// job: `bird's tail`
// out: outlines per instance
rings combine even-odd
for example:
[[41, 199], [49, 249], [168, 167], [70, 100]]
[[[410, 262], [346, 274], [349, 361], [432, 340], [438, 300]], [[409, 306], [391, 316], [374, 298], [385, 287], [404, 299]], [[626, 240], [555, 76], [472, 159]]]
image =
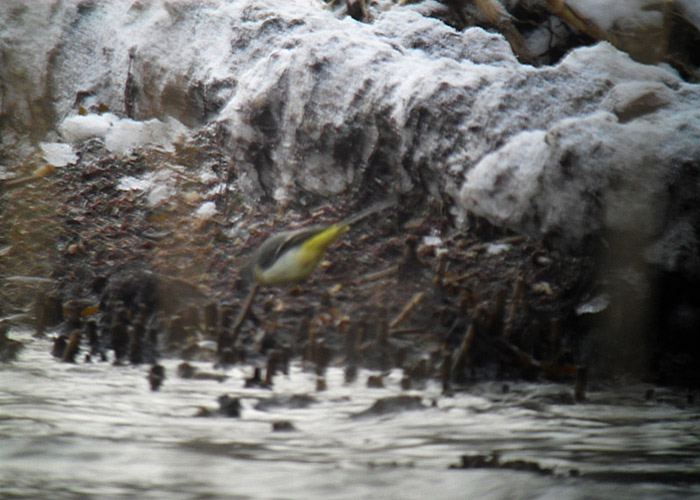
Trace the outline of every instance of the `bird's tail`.
[[398, 200], [394, 197], [389, 200], [381, 202], [371, 206], [364, 210], [358, 213], [351, 216], [339, 223], [340, 224], [348, 226], [359, 221], [368, 217], [374, 214], [396, 205]]

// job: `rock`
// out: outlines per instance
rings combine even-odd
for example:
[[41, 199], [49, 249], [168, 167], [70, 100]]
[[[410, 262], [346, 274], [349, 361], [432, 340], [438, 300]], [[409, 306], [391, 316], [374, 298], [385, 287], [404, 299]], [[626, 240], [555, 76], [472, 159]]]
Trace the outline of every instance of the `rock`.
[[15, 360], [18, 354], [23, 347], [23, 344], [19, 341], [7, 337], [8, 327], [0, 322], [0, 362], [9, 362]]
[[224, 394], [218, 398], [218, 402], [220, 406], [219, 413], [224, 416], [229, 417], [240, 417], [241, 406], [240, 399], [232, 397], [226, 394]]
[[282, 421], [276, 421], [272, 423], [272, 430], [275, 432], [285, 432], [292, 431], [296, 430], [293, 424], [289, 421], [284, 420]]
[[166, 377], [165, 369], [162, 365], [158, 364], [153, 364], [149, 371], [148, 378], [150, 386], [152, 391], [156, 391], [159, 390]]
[[267, 411], [270, 409], [274, 408], [299, 409], [306, 408], [317, 402], [316, 398], [310, 395], [304, 394], [293, 394], [291, 395], [285, 395], [273, 396], [269, 398], [260, 400], [256, 403], [255, 408], [260, 411]]

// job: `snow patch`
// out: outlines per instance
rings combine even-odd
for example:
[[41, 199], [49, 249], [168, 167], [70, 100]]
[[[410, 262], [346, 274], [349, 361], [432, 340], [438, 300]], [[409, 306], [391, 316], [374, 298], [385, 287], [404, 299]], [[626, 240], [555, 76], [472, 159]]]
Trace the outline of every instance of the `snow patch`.
[[125, 191], [140, 191], [145, 194], [149, 205], [154, 206], [166, 201], [177, 193], [172, 172], [167, 169], [160, 169], [162, 170], [148, 173], [141, 177], [125, 176], [120, 179], [117, 189]]
[[486, 250], [487, 255], [499, 255], [508, 251], [512, 248], [512, 245], [505, 243], [492, 243], [487, 245]]
[[195, 215], [201, 218], [209, 218], [213, 216], [217, 213], [216, 205], [213, 201], [209, 201], [201, 204], [195, 212]]
[[150, 206], [155, 206], [168, 199], [177, 193], [174, 187], [164, 183], [160, 183], [153, 186], [148, 193], [147, 199]]
[[137, 178], [132, 176], [125, 176], [120, 179], [118, 186], [117, 184], [117, 189], [123, 191], [145, 191], [152, 188], [153, 184], [152, 179]]
[[169, 117], [164, 121], [155, 118], [145, 121], [137, 121], [126, 118], [120, 118], [110, 112], [101, 115], [95, 114], [68, 116], [59, 126], [59, 132], [66, 141], [75, 142], [94, 137], [103, 139], [108, 150], [114, 153], [123, 154], [128, 154], [138, 148], [146, 146], [156, 146], [168, 151], [174, 151], [174, 143], [181, 141], [188, 135], [188, 128], [174, 118]]
[[53, 142], [41, 142], [39, 145], [43, 157], [46, 162], [57, 167], [65, 166], [77, 162], [79, 158], [76, 154], [71, 145], [65, 143]]
[[663, 13], [658, 7], [659, 3], [657, 0], [567, 0], [569, 4], [583, 16], [592, 21], [605, 31], [641, 26], [661, 26]]
[[439, 236], [431, 235], [427, 235], [422, 238], [422, 242], [424, 246], [433, 247], [439, 247], [443, 244], [443, 240]]

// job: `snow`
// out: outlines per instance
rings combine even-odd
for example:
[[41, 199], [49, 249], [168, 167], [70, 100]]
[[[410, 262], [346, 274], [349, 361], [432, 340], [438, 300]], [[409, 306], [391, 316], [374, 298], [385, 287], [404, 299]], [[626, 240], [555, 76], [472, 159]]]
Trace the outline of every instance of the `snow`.
[[115, 123], [105, 136], [105, 144], [110, 151], [125, 153], [131, 152], [136, 148], [146, 145], [157, 146], [169, 151], [174, 151], [174, 142], [181, 141], [187, 134], [187, 129], [179, 122], [173, 118], [168, 118], [165, 123], [155, 118], [143, 122], [127, 119], [123, 119]]
[[69, 142], [78, 142], [91, 137], [99, 137], [104, 139], [110, 130], [119, 119], [116, 115], [109, 113], [110, 114], [98, 115], [93, 114], [83, 116], [79, 115], [69, 116], [59, 125], [58, 129], [62, 137]]
[[117, 186], [117, 189], [123, 191], [134, 191], [132, 190], [144, 191], [152, 187], [152, 179], [144, 179], [131, 176], [123, 176]]
[[195, 212], [195, 215], [202, 218], [209, 218], [215, 215], [217, 212], [216, 206], [214, 202], [209, 201], [203, 203], [199, 206]]
[[41, 97], [47, 95], [49, 84], [50, 58], [53, 50], [61, 41], [76, 15], [76, 2], [28, 2], [21, 0], [4, 0], [0, 5], [0, 51], [2, 58], [0, 65], [0, 82], [2, 82], [2, 112], [12, 116], [12, 122], [34, 124], [30, 102], [43, 109], [47, 104]]
[[579, 305], [576, 309], [576, 314], [580, 316], [580, 315], [591, 314], [597, 314], [603, 311], [610, 306], [611, 299], [608, 293], [600, 293], [589, 300]]
[[438, 236], [434, 235], [427, 235], [422, 238], [422, 243], [424, 246], [433, 247], [438, 247], [442, 246], [443, 242], [442, 238]]
[[615, 28], [629, 28], [655, 25], [660, 27], [662, 20], [662, 11], [659, 7], [660, 3], [656, 0], [568, 0], [568, 3], [584, 17], [592, 21], [605, 31]]
[[61, 167], [70, 164], [75, 163], [78, 159], [78, 157], [70, 144], [51, 142], [41, 142], [39, 145], [43, 157], [46, 162], [57, 167]]
[[120, 118], [110, 112], [102, 115], [94, 114], [84, 115], [72, 115], [65, 118], [58, 128], [63, 138], [69, 142], [76, 142], [93, 137], [103, 138], [108, 151], [127, 155], [137, 148], [149, 145], [159, 147], [169, 151], [175, 150], [173, 144], [184, 139], [188, 133], [188, 129], [174, 118], [170, 117], [164, 122], [155, 118], [144, 121], [138, 121], [126, 118]]
[[[524, 233], [551, 238], [574, 250], [609, 231], [639, 233], [648, 244], [647, 259], [675, 268], [691, 266], [699, 253], [689, 228], [698, 222], [693, 216], [678, 216], [676, 207], [692, 206], [692, 188], [674, 202], [667, 193], [700, 165], [700, 86], [685, 82], [669, 67], [639, 64], [607, 42], [573, 50], [556, 66], [534, 67], [518, 63], [504, 37], [475, 27], [460, 32], [422, 13], [440, 6], [435, 2], [376, 10], [372, 24], [341, 17], [312, 0], [255, 0], [188, 2], [106, 0], [86, 3], [73, 0], [50, 6], [43, 2], [2, 2], [0, 14], [4, 58], [17, 63], [12, 73], [0, 66], [15, 125], [31, 128], [37, 111], [55, 118], [56, 128], [66, 146], [93, 136], [102, 139], [108, 149], [117, 155], [148, 147], [169, 149], [199, 130], [226, 130], [223, 146], [238, 174], [232, 186], [251, 202], [265, 195], [283, 202], [305, 191], [330, 199], [373, 179], [404, 193], [420, 187], [428, 196], [450, 202], [454, 218], [467, 224], [469, 211]], [[655, 22], [658, 10], [644, 8], [647, 0], [579, 0], [574, 6], [604, 27]], [[159, 188], [141, 187], [153, 204], [164, 201], [175, 188], [162, 181]], [[206, 204], [198, 208], [205, 217], [215, 208]], [[693, 2], [683, 1], [684, 8], [693, 10]]]
[[486, 246], [486, 253], [490, 255], [499, 255], [508, 251], [512, 248], [512, 245], [505, 243], [493, 243]]
[[675, 0], [675, 4], [681, 8], [685, 19], [689, 21], [699, 32], [700, 30], [700, 5], [697, 0]]
[[147, 173], [141, 177], [127, 176], [123, 176], [117, 185], [117, 189], [124, 191], [141, 191], [145, 196], [150, 206], [156, 206], [166, 201], [177, 193], [175, 186], [175, 180], [170, 169], [161, 169]]
[[175, 189], [167, 183], [160, 183], [154, 185], [150, 188], [147, 196], [147, 200], [150, 206], [156, 206], [162, 202], [168, 199], [176, 193]]

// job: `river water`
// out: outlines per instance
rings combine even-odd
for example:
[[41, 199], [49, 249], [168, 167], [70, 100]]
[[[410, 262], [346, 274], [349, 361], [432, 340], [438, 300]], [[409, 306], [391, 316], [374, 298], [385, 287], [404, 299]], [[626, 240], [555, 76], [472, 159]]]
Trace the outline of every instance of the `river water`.
[[[342, 368], [330, 368], [326, 374], [327, 390], [316, 392], [316, 375], [293, 363], [288, 375], [277, 375], [272, 389], [243, 387], [252, 367], [229, 368], [227, 381], [182, 379], [175, 376], [177, 361], [164, 361], [167, 377], [159, 392], [152, 392], [147, 380], [148, 366], [114, 366], [109, 363], [62, 363], [50, 357], [50, 339], [33, 339], [29, 333], [15, 330], [10, 336], [27, 342], [17, 362], [0, 366], [0, 499], [49, 499], [325, 499], [392, 498], [581, 499], [700, 498], [700, 404], [687, 401], [687, 393], [656, 388], [651, 398], [644, 397], [651, 385], [618, 383], [613, 387], [590, 389], [586, 403], [571, 404], [570, 385], [511, 383], [482, 383], [452, 396], [441, 396], [438, 383], [402, 392], [399, 370], [387, 375], [384, 388], [366, 388], [369, 372], [360, 370], [356, 381], [346, 385]], [[450, 469], [464, 455], [490, 456], [497, 452], [501, 463], [519, 460], [548, 469], [548, 473], [498, 468]], [[378, 401], [402, 394], [419, 397], [419, 404], [403, 410], [358, 415]], [[201, 406], [216, 411], [221, 394], [242, 398], [241, 417], [197, 416]], [[293, 430], [273, 430], [273, 421], [291, 422]], [[261, 407], [260, 401], [289, 403]], [[201, 363], [200, 367], [211, 371], [211, 364]]]

